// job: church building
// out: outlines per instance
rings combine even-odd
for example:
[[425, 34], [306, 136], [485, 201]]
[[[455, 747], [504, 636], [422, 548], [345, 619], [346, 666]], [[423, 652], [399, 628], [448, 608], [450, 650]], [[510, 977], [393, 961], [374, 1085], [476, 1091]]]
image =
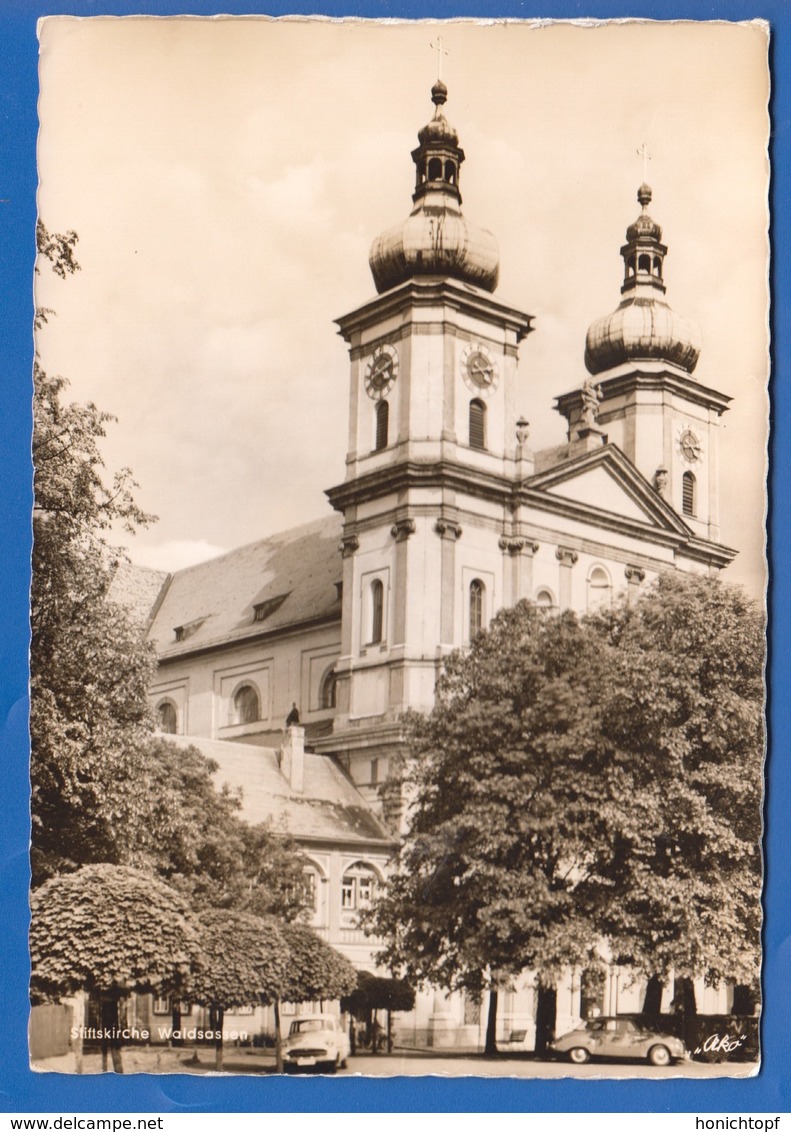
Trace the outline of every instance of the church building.
[[[151, 697], [162, 731], [204, 749], [220, 766], [217, 778], [244, 787], [244, 817], [271, 822], [300, 841], [311, 864], [315, 928], [360, 966], [373, 969], [375, 946], [356, 926], [356, 915], [383, 882], [404, 816], [387, 768], [402, 744], [402, 713], [431, 710], [436, 681], [448, 653], [467, 646], [499, 610], [525, 598], [547, 607], [582, 611], [634, 597], [663, 570], [716, 574], [736, 553], [719, 543], [718, 428], [730, 397], [695, 380], [700, 332], [667, 304], [662, 230], [649, 214], [652, 192], [646, 183], [638, 189], [639, 216], [626, 228], [621, 293], [617, 308], [588, 328], [582, 366], [554, 407], [566, 423], [553, 447], [535, 449], [517, 403], [541, 397], [539, 387], [517, 396], [529, 383], [532, 316], [496, 297], [500, 256], [495, 237], [463, 216], [460, 186], [465, 154], [444, 112], [448, 90], [440, 80], [432, 88], [433, 113], [411, 154], [416, 182], [408, 217], [373, 240], [369, 261], [376, 294], [336, 321], [350, 356], [348, 446], [344, 478], [328, 489], [328, 516], [170, 575], [148, 573], [141, 599], [149, 606], [148, 633], [160, 662]], [[418, 1044], [473, 1044], [481, 1025], [473, 1004], [422, 994], [416, 1012], [398, 1031]], [[503, 1004], [503, 1033], [535, 1026], [528, 978]], [[557, 999], [557, 1031], [570, 1028], [582, 1011], [579, 976], [572, 973]], [[637, 990], [618, 987], [615, 973], [601, 994], [604, 1012], [639, 1009]], [[698, 1008], [725, 1009], [724, 993], [700, 987]], [[295, 708], [300, 726], [284, 728]]]

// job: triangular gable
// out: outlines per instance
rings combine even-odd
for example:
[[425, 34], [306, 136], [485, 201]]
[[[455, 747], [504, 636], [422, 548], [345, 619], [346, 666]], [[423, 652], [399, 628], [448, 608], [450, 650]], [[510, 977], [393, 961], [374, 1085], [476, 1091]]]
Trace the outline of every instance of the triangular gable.
[[550, 494], [568, 498], [576, 502], [593, 506], [624, 517], [644, 522], [655, 522], [655, 516], [651, 514], [632, 497], [625, 492], [622, 483], [606, 468], [601, 465], [581, 472], [571, 478], [545, 488]]
[[687, 525], [615, 445], [611, 444], [561, 463], [527, 480], [529, 488], [598, 512], [650, 525], [663, 530], [686, 536], [693, 534]]

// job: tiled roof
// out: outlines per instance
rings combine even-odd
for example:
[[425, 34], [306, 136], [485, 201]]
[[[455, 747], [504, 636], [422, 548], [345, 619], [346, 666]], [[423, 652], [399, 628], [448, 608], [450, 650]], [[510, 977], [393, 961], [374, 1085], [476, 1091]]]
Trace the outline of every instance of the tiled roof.
[[[301, 622], [341, 616], [341, 604], [336, 584], [342, 579], [342, 562], [339, 547], [342, 517], [334, 515], [275, 535], [174, 573], [148, 633], [161, 657], [181, 655], [203, 647], [243, 638], [256, 632], [283, 628]], [[262, 607], [263, 620], [255, 621], [255, 606]], [[176, 642], [175, 628], [183, 628], [182, 641]]]
[[242, 789], [241, 817], [251, 824], [270, 823], [274, 831], [290, 835], [297, 840], [324, 839], [351, 845], [362, 843], [380, 842], [394, 848], [394, 839], [377, 818], [349, 778], [332, 758], [305, 753], [304, 759], [304, 788], [301, 793], [293, 790], [279, 768], [277, 752], [269, 748], [190, 736], [167, 736], [180, 746], [192, 745], [219, 765], [214, 778], [219, 789], [225, 783], [233, 790]]
[[146, 624], [154, 609], [169, 575], [165, 572], [139, 566], [127, 561], [120, 561], [116, 568], [108, 592], [108, 599], [126, 608], [133, 618], [142, 625]]

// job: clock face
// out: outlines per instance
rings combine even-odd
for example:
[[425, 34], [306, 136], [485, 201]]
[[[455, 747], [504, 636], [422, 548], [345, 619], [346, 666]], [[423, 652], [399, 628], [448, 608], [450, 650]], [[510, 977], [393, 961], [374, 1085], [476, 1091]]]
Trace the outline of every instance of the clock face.
[[464, 380], [470, 389], [477, 393], [482, 393], [487, 396], [494, 392], [499, 377], [496, 362], [487, 348], [479, 344], [467, 346], [461, 357], [461, 369]]
[[688, 462], [693, 463], [700, 459], [701, 449], [700, 442], [696, 436], [690, 429], [686, 429], [681, 435], [679, 441], [681, 451], [684, 457]]
[[372, 400], [379, 400], [387, 396], [395, 382], [398, 370], [398, 354], [394, 347], [386, 345], [379, 348], [374, 354], [367, 366], [364, 381], [367, 394]]

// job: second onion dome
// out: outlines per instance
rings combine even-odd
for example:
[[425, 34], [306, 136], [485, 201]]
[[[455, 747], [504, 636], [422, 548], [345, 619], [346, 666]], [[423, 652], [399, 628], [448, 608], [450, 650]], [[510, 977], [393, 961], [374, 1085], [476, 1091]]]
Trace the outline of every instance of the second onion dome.
[[414, 207], [406, 220], [376, 238], [371, 248], [369, 262], [377, 291], [382, 293], [417, 275], [449, 276], [469, 283], [491, 292], [496, 288], [499, 269], [499, 249], [494, 236], [488, 231], [468, 223], [461, 213], [461, 197], [458, 186], [460, 165], [464, 160], [464, 152], [459, 146], [457, 132], [447, 121], [442, 111], [447, 95], [446, 85], [439, 80], [432, 88], [431, 97], [435, 107], [434, 117], [418, 134], [419, 146], [411, 154], [416, 167], [416, 187], [413, 196]]
[[700, 353], [700, 331], [695, 323], [676, 314], [664, 298], [663, 264], [668, 248], [661, 243], [662, 229], [648, 214], [647, 209], [652, 197], [651, 187], [642, 183], [637, 194], [643, 212], [626, 231], [627, 243], [620, 249], [625, 269], [621, 304], [611, 314], [594, 322], [589, 328], [586, 339], [585, 364], [591, 374], [596, 375], [624, 363], [643, 361], [666, 362], [692, 374]]

